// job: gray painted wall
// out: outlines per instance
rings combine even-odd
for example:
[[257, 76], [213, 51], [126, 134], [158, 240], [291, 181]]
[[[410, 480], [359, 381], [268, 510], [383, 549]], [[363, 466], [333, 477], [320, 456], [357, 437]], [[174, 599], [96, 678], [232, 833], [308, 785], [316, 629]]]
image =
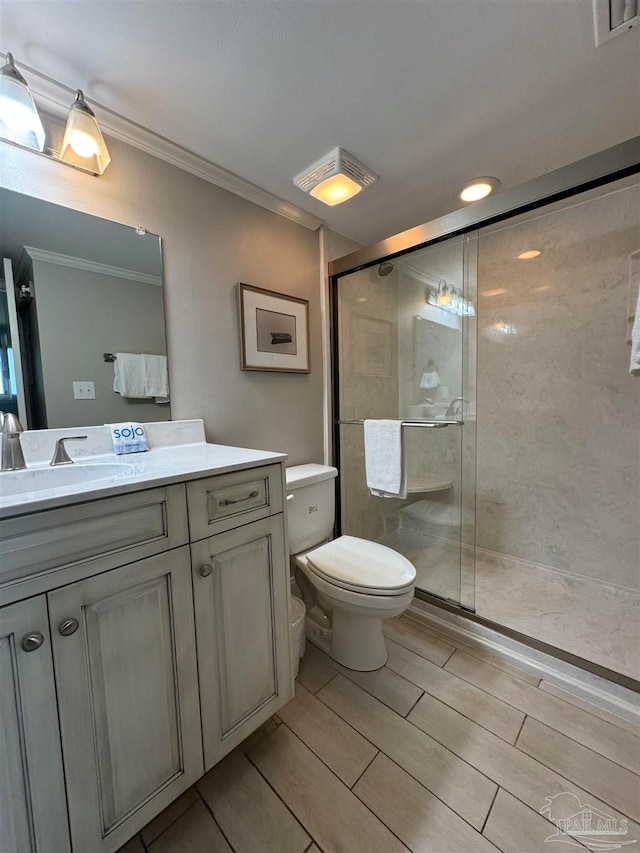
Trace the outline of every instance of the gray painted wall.
[[[130, 225], [140, 224], [162, 237], [172, 412], [174, 418], [204, 417], [209, 441], [288, 452], [290, 464], [322, 461], [322, 376], [319, 293], [319, 235], [119, 141], [107, 139], [113, 163], [102, 177], [94, 178], [0, 142], [0, 186]], [[235, 285], [240, 281], [310, 300], [310, 375], [240, 372]]]

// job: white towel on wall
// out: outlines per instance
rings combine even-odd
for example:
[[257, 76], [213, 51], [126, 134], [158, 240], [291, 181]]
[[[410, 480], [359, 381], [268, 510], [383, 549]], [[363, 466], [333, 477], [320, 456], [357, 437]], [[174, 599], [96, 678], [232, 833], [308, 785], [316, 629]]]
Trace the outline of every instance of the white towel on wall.
[[169, 391], [168, 378], [167, 357], [163, 355], [156, 355], [142, 354], [145, 373], [145, 396], [156, 398], [156, 402], [168, 402]]
[[113, 390], [125, 398], [142, 398], [146, 396], [145, 389], [145, 370], [143, 358], [140, 354], [117, 352], [114, 364], [114, 379]]
[[640, 289], [639, 291], [631, 337], [631, 345], [630, 374], [634, 376], [640, 376]]
[[140, 399], [154, 398], [156, 403], [169, 403], [168, 373], [166, 356], [162, 355], [139, 354], [118, 352], [114, 364], [114, 379], [113, 390], [125, 398]]
[[364, 420], [365, 463], [367, 486], [371, 494], [378, 497], [399, 498], [403, 499], [407, 497], [406, 471], [402, 435], [402, 421], [384, 420]]

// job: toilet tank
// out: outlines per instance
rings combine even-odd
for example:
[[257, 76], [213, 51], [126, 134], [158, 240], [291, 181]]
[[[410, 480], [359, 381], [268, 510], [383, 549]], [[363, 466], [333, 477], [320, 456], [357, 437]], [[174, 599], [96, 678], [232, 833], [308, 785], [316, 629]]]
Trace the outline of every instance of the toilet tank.
[[331, 538], [335, 519], [335, 478], [338, 472], [336, 468], [317, 464], [305, 464], [286, 468], [287, 512], [290, 554], [296, 554], [309, 549]]

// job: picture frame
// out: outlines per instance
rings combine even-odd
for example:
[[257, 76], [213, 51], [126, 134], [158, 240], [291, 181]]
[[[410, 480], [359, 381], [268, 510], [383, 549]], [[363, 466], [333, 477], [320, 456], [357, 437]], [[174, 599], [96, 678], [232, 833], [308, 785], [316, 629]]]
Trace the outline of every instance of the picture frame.
[[308, 300], [272, 291], [239, 282], [237, 286], [241, 370], [299, 373], [309, 373], [309, 337]]

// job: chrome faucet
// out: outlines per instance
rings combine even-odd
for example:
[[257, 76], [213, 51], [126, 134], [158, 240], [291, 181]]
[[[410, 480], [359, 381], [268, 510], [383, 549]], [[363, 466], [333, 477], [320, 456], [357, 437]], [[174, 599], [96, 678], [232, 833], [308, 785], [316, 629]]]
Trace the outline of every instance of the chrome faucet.
[[65, 444], [67, 441], [82, 440], [87, 440], [87, 435], [80, 435], [78, 436], [69, 436], [58, 439], [55, 446], [54, 454], [50, 462], [50, 466], [55, 466], [69, 464], [73, 464], [73, 459], [70, 458], [66, 450]]
[[451, 418], [462, 419], [462, 415], [463, 405], [465, 401], [465, 397], [457, 397], [452, 400], [449, 405], [447, 409], [445, 414], [445, 418]]
[[1, 452], [0, 471], [6, 472], [20, 470], [27, 468], [20, 440], [20, 435], [24, 430], [18, 419], [13, 413], [5, 413], [2, 419], [1, 432]]

